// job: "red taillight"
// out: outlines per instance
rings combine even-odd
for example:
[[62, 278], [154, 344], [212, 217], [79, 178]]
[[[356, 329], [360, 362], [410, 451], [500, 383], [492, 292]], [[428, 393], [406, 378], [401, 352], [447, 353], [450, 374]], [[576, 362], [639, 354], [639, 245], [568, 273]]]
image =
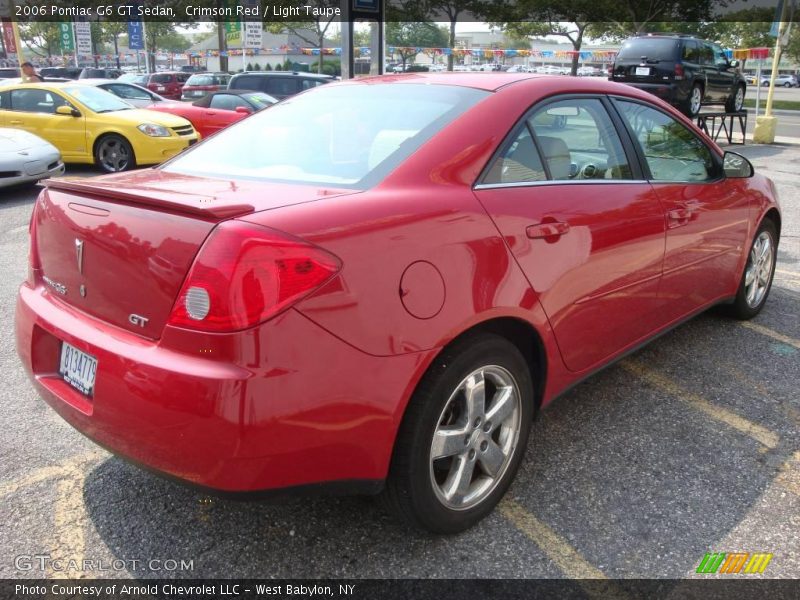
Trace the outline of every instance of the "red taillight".
[[681, 80], [684, 78], [685, 74], [682, 64], [678, 63], [675, 65], [674, 72], [674, 79], [677, 80]]
[[273, 317], [319, 287], [340, 270], [341, 264], [338, 258], [319, 248], [268, 228], [236, 221], [228, 221], [218, 226], [202, 246], [188, 274], [169, 319], [171, 325], [212, 332], [225, 332], [246, 329]]
[[[29, 225], [29, 244], [28, 267], [28, 274], [27, 281], [31, 286], [35, 286], [35, 271], [40, 268], [40, 263], [38, 253], [36, 235], [36, 225], [37, 209], [40, 203], [40, 199], [38, 197], [32, 209]], [[47, 192], [42, 191], [40, 196]]]

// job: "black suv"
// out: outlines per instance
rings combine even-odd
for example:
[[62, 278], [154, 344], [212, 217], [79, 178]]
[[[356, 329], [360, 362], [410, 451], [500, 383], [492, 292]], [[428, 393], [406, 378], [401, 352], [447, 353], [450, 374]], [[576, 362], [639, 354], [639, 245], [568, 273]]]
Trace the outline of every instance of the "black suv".
[[625, 83], [649, 92], [678, 107], [689, 117], [697, 116], [702, 104], [724, 104], [726, 112], [737, 112], [742, 109], [746, 87], [745, 79], [738, 70], [738, 61], [729, 61], [721, 47], [716, 44], [687, 35], [669, 34], [649, 34], [625, 40], [617, 56], [609, 80]]
[[277, 71], [279, 72], [247, 72], [234, 75], [228, 85], [228, 89], [238, 89], [260, 91], [280, 100], [314, 87], [334, 81], [332, 76], [319, 74]]

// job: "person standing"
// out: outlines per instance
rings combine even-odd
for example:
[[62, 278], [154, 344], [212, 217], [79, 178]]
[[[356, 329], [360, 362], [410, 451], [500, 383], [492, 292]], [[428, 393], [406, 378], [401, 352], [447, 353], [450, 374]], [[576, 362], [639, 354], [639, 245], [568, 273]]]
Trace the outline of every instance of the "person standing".
[[43, 82], [42, 76], [39, 76], [31, 62], [25, 62], [21, 64], [22, 78], [22, 83], [39, 83]]

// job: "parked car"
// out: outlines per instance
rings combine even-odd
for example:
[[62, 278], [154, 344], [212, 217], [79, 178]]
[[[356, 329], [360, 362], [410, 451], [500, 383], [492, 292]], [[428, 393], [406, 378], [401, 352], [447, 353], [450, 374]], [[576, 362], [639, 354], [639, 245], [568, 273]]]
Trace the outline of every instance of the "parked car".
[[211, 92], [226, 89], [231, 78], [231, 74], [222, 72], [212, 73], [199, 73], [191, 75], [184, 85], [181, 95], [181, 100], [197, 100], [205, 96]]
[[746, 91], [746, 81], [738, 69], [739, 64], [737, 60], [730, 61], [719, 45], [687, 35], [649, 34], [630, 38], [623, 43], [615, 59], [610, 80], [621, 82], [649, 92], [680, 108], [687, 116], [694, 117], [699, 113], [702, 105], [722, 104], [727, 112], [739, 112], [742, 108]]
[[[777, 75], [775, 79], [775, 86], [778, 87], [780, 86], [785, 87], [796, 87], [800, 86], [798, 82], [797, 76], [793, 75], [788, 75], [784, 74], [782, 75]], [[766, 87], [770, 86], [770, 76], [762, 77], [761, 86]]]
[[[488, 515], [507, 490], [524, 456], [534, 414], [579, 381], [703, 310], [722, 304], [735, 318], [748, 319], [760, 313], [769, 295], [781, 226], [774, 184], [737, 153], [724, 152], [683, 115], [647, 92], [602, 80], [512, 74], [420, 74], [410, 77], [385, 76], [321, 86], [233, 125], [155, 169], [77, 180], [50, 180], [33, 206], [29, 274], [17, 294], [16, 347], [34, 388], [67, 422], [104, 447], [149, 468], [227, 493], [326, 490], [385, 494], [386, 503], [413, 524], [441, 534], [461, 531]], [[719, 326], [714, 344], [724, 348], [731, 328]], [[569, 117], [564, 127], [553, 132], [550, 125], [557, 116]]]
[[145, 87], [149, 78], [149, 74], [143, 73], [124, 73], [115, 80], [125, 83], [130, 83], [134, 84]]
[[97, 87], [111, 93], [137, 108], [151, 108], [154, 104], [161, 103], [168, 103], [182, 105], [177, 101], [167, 99], [139, 85], [132, 83], [123, 82], [119, 79], [83, 79], [80, 83]]
[[7, 79], [16, 78], [20, 77], [20, 73], [18, 68], [0, 68], [0, 79]]
[[[59, 150], [41, 137], [20, 129], [1, 127], [0, 132], [0, 188], [19, 184], [35, 182], [50, 177], [64, 175], [64, 166]], [[2, 99], [0, 95], [0, 110], [2, 110]]]
[[565, 75], [569, 74], [570, 70], [565, 68], [552, 65], [544, 65], [546, 66], [535, 67], [534, 72], [539, 74], [558, 75]]
[[234, 75], [229, 82], [228, 89], [234, 90], [240, 89], [260, 91], [279, 100], [309, 89], [335, 81], [332, 76], [308, 73], [288, 72], [279, 72], [247, 72]]
[[217, 92], [212, 92], [199, 100], [192, 103], [182, 102], [157, 102], [148, 107], [152, 110], [170, 113], [184, 118], [191, 122], [203, 139], [236, 122], [277, 102], [278, 100], [261, 92], [242, 90], [225, 90]]
[[137, 109], [112, 94], [89, 85], [72, 82], [21, 84], [0, 88], [0, 127], [16, 127], [38, 135], [58, 148], [65, 162], [72, 163], [94, 164], [108, 172], [125, 171], [136, 166], [160, 163], [180, 152], [199, 139], [191, 123], [177, 116]]
[[147, 88], [169, 99], [180, 100], [183, 87], [187, 80], [191, 77], [191, 73], [179, 72], [157, 72], [149, 75], [143, 85]]
[[75, 80], [79, 78], [82, 69], [78, 67], [43, 67], [37, 71], [41, 77], [49, 80], [54, 78], [59, 79]]
[[103, 68], [83, 68], [78, 77], [79, 80], [88, 79], [116, 79], [122, 75], [122, 71], [117, 69]]
[[599, 68], [590, 66], [582, 66], [577, 69], [577, 75], [582, 77], [585, 76], [599, 76], [603, 74]]

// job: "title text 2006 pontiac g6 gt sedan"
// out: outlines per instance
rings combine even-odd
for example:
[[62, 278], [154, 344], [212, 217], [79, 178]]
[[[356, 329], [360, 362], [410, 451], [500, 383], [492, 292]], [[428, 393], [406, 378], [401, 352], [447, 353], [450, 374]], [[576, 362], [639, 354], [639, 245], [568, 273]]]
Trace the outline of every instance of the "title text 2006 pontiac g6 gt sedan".
[[18, 351], [42, 397], [69, 423], [103, 446], [144, 465], [199, 485], [229, 492], [327, 488], [384, 494], [388, 504], [413, 523], [436, 532], [462, 531], [489, 513], [508, 488], [524, 454], [533, 414], [570, 386], [659, 333], [718, 303], [736, 318], [752, 318], [762, 309], [769, 293], [781, 225], [774, 186], [738, 154], [724, 153], [670, 106], [644, 92], [611, 82], [517, 74], [410, 74], [331, 84], [294, 97], [224, 131], [157, 169], [84, 180], [51, 180], [36, 203], [31, 223], [30, 273], [19, 293], [16, 321]]

